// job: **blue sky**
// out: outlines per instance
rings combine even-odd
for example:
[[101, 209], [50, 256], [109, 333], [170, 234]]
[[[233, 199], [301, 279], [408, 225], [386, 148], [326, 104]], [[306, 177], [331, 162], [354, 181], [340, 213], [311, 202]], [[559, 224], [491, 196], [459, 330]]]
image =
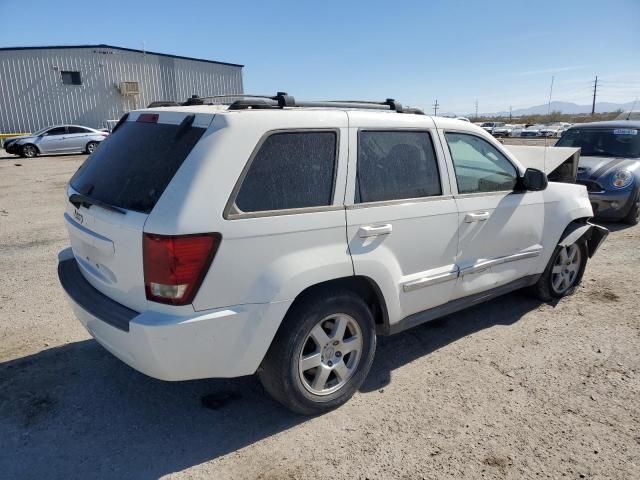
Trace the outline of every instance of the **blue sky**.
[[392, 96], [407, 104], [429, 108], [436, 98], [445, 112], [472, 113], [476, 98], [483, 113], [547, 103], [552, 74], [555, 78], [553, 99], [590, 104], [594, 75], [601, 77], [600, 101], [624, 102], [640, 97], [640, 0], [432, 1], [301, 1], [164, 1], [145, 2], [110, 0], [104, 2], [0, 0], [0, 46], [15, 46], [102, 43], [141, 49], [144, 42], [148, 50], [245, 64], [244, 77], [246, 93], [269, 93], [284, 89], [297, 97], [310, 99], [345, 98], [382, 99]]

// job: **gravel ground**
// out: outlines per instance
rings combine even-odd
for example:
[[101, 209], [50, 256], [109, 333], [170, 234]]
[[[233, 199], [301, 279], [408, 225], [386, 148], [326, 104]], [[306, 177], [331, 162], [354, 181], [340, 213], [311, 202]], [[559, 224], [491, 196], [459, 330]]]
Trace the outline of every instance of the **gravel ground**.
[[83, 156], [61, 156], [28, 160], [0, 155], [0, 475], [3, 479], [78, 478], [131, 478], [300, 479], [543, 478], [640, 479], [640, 286], [640, 229], [612, 224], [609, 239], [588, 266], [583, 283], [575, 295], [555, 305], [540, 304], [519, 292], [389, 338], [381, 338], [374, 366], [363, 389], [345, 406], [321, 417], [307, 418], [291, 415], [268, 398], [255, 378], [164, 383], [140, 375], [100, 348], [76, 322], [59, 286], [56, 274], [57, 252], [68, 244], [62, 218], [65, 182], [80, 164]]

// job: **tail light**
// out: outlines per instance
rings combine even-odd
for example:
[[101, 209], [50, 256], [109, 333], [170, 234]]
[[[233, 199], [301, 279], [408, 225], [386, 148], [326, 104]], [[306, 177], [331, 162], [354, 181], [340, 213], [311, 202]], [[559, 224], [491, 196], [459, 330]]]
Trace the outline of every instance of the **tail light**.
[[143, 239], [143, 257], [145, 288], [147, 300], [174, 305], [183, 305], [190, 304], [195, 296], [209, 268], [221, 241], [221, 235], [217, 233], [200, 234], [176, 236], [168, 236], [145, 233]]

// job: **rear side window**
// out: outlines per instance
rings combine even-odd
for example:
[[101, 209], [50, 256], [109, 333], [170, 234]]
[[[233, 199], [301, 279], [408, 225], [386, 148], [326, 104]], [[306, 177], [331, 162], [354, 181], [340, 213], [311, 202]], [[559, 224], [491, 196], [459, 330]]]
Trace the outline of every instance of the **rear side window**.
[[356, 185], [356, 203], [360, 203], [417, 198], [441, 195], [442, 191], [436, 157], [430, 133], [423, 131], [361, 131], [359, 137], [357, 174]]
[[330, 205], [332, 201], [337, 148], [337, 136], [335, 132], [320, 131], [314, 132], [286, 132], [272, 134], [264, 141], [255, 155], [236, 198], [235, 204], [237, 208], [246, 213], [324, 206]]
[[71, 134], [90, 133], [92, 132], [84, 128], [80, 127], [73, 126], [69, 126], [68, 129], [68, 133]]
[[70, 186], [80, 193], [117, 207], [149, 214], [167, 186], [192, 149], [204, 133], [205, 129], [189, 126], [187, 116], [181, 125], [126, 121], [101, 143], [100, 147], [90, 156], [71, 179]]

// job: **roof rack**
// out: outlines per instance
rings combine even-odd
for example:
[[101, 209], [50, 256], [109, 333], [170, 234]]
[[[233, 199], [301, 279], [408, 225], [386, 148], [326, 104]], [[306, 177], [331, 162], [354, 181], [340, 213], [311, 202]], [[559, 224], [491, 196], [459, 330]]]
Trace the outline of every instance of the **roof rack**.
[[355, 100], [310, 101], [296, 101], [294, 97], [285, 92], [277, 92], [275, 96], [265, 95], [233, 94], [208, 96], [201, 97], [194, 95], [182, 104], [189, 105], [205, 104], [205, 100], [213, 100], [227, 98], [239, 98], [230, 104], [229, 110], [260, 109], [279, 109], [295, 107], [314, 107], [345, 108], [366, 109], [373, 110], [394, 111], [398, 113], [404, 113], [425, 115], [421, 109], [410, 107], [403, 107], [401, 103], [393, 99], [389, 98], [382, 102]]

